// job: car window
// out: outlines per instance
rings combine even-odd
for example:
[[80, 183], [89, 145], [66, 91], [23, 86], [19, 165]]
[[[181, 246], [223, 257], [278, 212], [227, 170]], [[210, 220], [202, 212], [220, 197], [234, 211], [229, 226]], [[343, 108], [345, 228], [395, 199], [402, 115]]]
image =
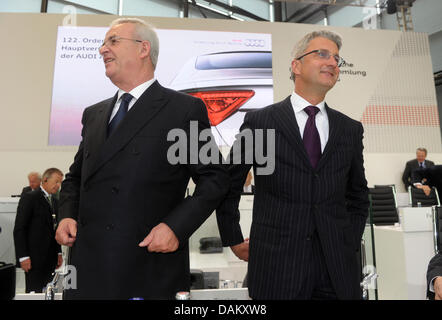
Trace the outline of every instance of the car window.
[[227, 53], [221, 53], [205, 55], [198, 57], [195, 64], [195, 68], [201, 70], [221, 69], [244, 68], [272, 68], [272, 52], [229, 52]]

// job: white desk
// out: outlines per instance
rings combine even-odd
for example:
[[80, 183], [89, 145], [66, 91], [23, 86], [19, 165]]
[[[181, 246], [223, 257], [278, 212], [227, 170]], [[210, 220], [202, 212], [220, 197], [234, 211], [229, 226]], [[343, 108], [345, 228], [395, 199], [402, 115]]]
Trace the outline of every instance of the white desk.
[[15, 220], [17, 207], [19, 198], [10, 198], [4, 197], [0, 199], [0, 229], [0, 261], [11, 263], [15, 263], [15, 254], [13, 236], [13, 231]]
[[413, 208], [408, 207], [404, 208], [399, 208], [401, 226], [375, 226], [374, 231], [377, 272], [379, 276], [378, 281], [378, 295], [380, 300], [426, 300], [426, 273], [429, 260], [435, 255], [434, 248], [431, 207]]
[[[206, 272], [219, 272], [219, 276], [220, 280], [226, 280], [243, 281], [247, 271], [247, 262], [242, 261], [235, 256], [229, 247], [224, 247], [222, 253], [202, 254], [199, 253], [199, 240], [204, 237], [219, 237], [219, 233], [215, 213], [212, 214], [191, 237], [189, 242], [190, 252], [190, 269], [199, 269]], [[253, 195], [243, 195], [239, 204], [240, 216], [240, 223], [244, 238], [249, 237], [252, 219], [253, 199]]]

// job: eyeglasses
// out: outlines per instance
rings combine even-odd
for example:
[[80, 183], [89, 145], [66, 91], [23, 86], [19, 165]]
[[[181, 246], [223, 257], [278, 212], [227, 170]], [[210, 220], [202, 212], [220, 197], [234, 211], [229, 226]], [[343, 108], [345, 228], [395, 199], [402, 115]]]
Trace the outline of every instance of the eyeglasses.
[[108, 39], [103, 41], [102, 46], [101, 44], [100, 49], [106, 45], [107, 47], [111, 47], [116, 45], [119, 41], [124, 40], [128, 40], [137, 42], [141, 43], [143, 41], [141, 40], [133, 39], [116, 36], [113, 36], [109, 38]]
[[[304, 54], [297, 58], [295, 59], [298, 60], [299, 60], [308, 55], [316, 52], [320, 59], [327, 60], [332, 56], [330, 52], [328, 50], [322, 49], [317, 49], [319, 50], [314, 50]], [[341, 67], [345, 62], [345, 60], [341, 57], [338, 55], [333, 55], [333, 57], [336, 62], [338, 67]]]

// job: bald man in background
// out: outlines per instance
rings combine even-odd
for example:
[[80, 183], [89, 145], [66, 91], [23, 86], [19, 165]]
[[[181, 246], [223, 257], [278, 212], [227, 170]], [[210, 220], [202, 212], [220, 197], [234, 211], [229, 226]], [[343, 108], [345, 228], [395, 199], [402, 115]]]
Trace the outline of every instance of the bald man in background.
[[30, 172], [28, 175], [29, 186], [27, 186], [23, 188], [21, 194], [21, 196], [22, 198], [25, 193], [35, 190], [37, 190], [40, 186], [42, 178], [41, 179], [41, 174], [37, 172]]

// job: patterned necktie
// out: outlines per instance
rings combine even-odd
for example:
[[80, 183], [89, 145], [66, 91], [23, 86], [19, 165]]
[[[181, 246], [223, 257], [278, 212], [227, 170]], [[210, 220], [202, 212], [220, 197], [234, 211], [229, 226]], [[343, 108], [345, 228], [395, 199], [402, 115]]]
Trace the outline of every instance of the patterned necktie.
[[50, 195], [46, 196], [46, 200], [47, 200], [50, 206], [51, 210], [51, 212], [53, 211], [53, 207], [52, 196], [49, 194]]
[[310, 162], [313, 168], [316, 168], [317, 165], [321, 156], [321, 145], [319, 133], [316, 126], [315, 119], [316, 115], [319, 111], [319, 108], [315, 106], [309, 106], [303, 109], [307, 113], [308, 117], [304, 130], [303, 137], [303, 142], [310, 159]]
[[50, 193], [47, 197], [47, 201], [48, 201], [52, 209], [52, 204], [51, 197]]
[[115, 115], [111, 121], [108, 126], [108, 138], [112, 133], [116, 128], [117, 128], [118, 124], [122, 121], [128, 110], [128, 108], [129, 104], [133, 97], [133, 96], [128, 93], [124, 93], [122, 96], [121, 100], [122, 100], [118, 111]]

